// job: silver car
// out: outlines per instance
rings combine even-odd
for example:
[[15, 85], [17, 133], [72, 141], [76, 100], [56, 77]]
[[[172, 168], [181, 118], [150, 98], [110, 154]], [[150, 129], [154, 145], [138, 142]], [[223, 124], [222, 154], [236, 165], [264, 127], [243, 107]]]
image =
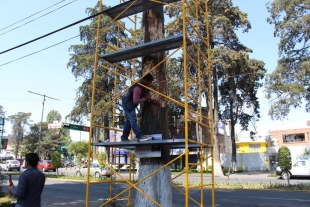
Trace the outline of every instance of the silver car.
[[[90, 175], [95, 176], [97, 178], [101, 177], [102, 176], [110, 177], [111, 173], [109, 168], [105, 167], [101, 170], [98, 163], [90, 163]], [[87, 165], [84, 165], [81, 169], [76, 171], [76, 175], [79, 176], [85, 176], [87, 175], [87, 171], [88, 167]]]
[[18, 171], [20, 171], [20, 162], [17, 160], [8, 160], [3, 164], [2, 165], [2, 170], [7, 171], [11, 171], [15, 169]]

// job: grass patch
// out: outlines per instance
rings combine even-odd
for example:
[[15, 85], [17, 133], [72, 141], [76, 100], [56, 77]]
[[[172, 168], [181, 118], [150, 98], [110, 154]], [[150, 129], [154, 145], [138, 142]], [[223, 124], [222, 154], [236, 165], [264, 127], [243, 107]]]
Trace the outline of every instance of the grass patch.
[[[287, 185], [287, 183], [263, 182], [242, 182], [240, 181], [236, 183], [220, 182], [215, 182], [215, 188], [218, 189], [244, 189], [265, 190], [275, 190], [296, 191], [305, 191], [310, 192], [310, 185], [308, 184], [297, 184]], [[47, 178], [64, 179], [79, 180], [86, 181], [86, 176], [81, 176], [59, 175], [46, 175]], [[90, 176], [90, 181], [110, 181], [110, 178], [106, 177], [95, 178], [94, 176]], [[181, 181], [172, 181], [173, 185], [183, 187], [185, 186], [185, 182]], [[197, 181], [189, 181], [188, 186], [199, 186], [201, 182]], [[120, 181], [122, 180], [120, 179], [111, 178], [115, 181], [119, 180]], [[211, 182], [204, 182], [204, 184], [211, 184]], [[211, 185], [206, 187], [207, 188], [211, 188]], [[132, 181], [132, 183], [133, 183], [137, 181]]]
[[[73, 180], [77, 180], [86, 181], [87, 176], [79, 176], [71, 175], [73, 176], [69, 175], [57, 175], [45, 174], [46, 178], [63, 179]], [[90, 180], [93, 181], [101, 181], [110, 180], [110, 178], [108, 177], [104, 177], [104, 176], [97, 178], [94, 176], [90, 176]]]
[[[310, 192], [310, 185], [308, 184], [295, 184], [289, 185], [281, 183], [277, 183], [269, 182], [270, 183], [264, 182], [239, 182], [235, 183], [221, 182], [215, 182], [215, 189], [244, 189], [265, 190], [276, 190], [297, 191], [305, 191]], [[199, 186], [201, 182], [197, 181], [191, 181], [187, 184], [190, 186]], [[176, 186], [185, 186], [185, 182], [175, 181], [172, 183]], [[203, 184], [210, 184], [212, 183], [210, 182], [206, 182]], [[207, 187], [205, 188], [211, 188], [211, 185]]]
[[16, 201], [18, 199], [11, 197], [8, 193], [2, 192], [0, 192], [0, 207], [11, 207], [15, 206], [15, 203], [11, 203], [12, 201]]
[[[265, 190], [276, 190], [297, 191], [306, 191], [310, 192], [310, 184], [297, 184], [287, 185], [287, 183], [263, 182], [244, 182], [241, 181], [237, 182], [215, 182], [214, 187], [220, 189], [242, 189]], [[86, 181], [87, 176], [64, 175], [45, 174], [46, 178], [60, 179], [75, 180]], [[7, 204], [2, 205], [2, 199], [4, 199], [6, 203], [10, 202], [15, 199], [10, 197], [8, 194], [0, 191], [0, 207], [5, 206]], [[90, 176], [90, 181], [105, 181], [110, 182], [110, 177], [104, 177], [97, 178], [94, 176]], [[181, 187], [185, 187], [185, 182], [181, 181], [172, 181], [173, 185]], [[197, 181], [190, 181], [187, 186], [199, 186], [201, 182]], [[206, 188], [211, 188], [211, 182], [205, 182], [202, 184], [207, 185]], [[277, 177], [277, 174], [269, 174], [268, 177]], [[175, 171], [171, 174], [178, 174], [182, 171]], [[112, 178], [114, 182], [115, 181], [122, 180], [117, 178]], [[191, 171], [191, 173], [198, 173], [195, 171]], [[205, 172], [204, 172], [204, 174], [210, 174]], [[136, 181], [131, 182], [137, 182]]]
[[268, 174], [267, 177], [279, 177], [279, 175], [277, 175], [273, 173], [274, 174]]

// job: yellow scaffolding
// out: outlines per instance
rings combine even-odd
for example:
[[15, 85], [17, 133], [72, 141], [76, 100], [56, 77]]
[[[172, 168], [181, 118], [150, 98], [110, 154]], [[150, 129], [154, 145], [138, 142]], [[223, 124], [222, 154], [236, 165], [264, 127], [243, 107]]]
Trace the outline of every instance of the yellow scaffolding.
[[[185, 185], [181, 188], [174, 185], [172, 187], [186, 197], [184, 206], [188, 207], [190, 201], [200, 206], [204, 206], [204, 187], [211, 186], [211, 205], [214, 207], [214, 171], [213, 130], [211, 72], [208, 15], [208, 0], [184, 0], [180, 1], [174, 0], [135, 0], [125, 1], [121, 0], [119, 5], [103, 10], [102, 0], [99, 1], [99, 12], [103, 11], [103, 15], [111, 17], [111, 21], [102, 27], [101, 21], [102, 15], [98, 16], [96, 40], [96, 51], [94, 65], [92, 88], [90, 130], [88, 150], [88, 172], [86, 190], [86, 206], [89, 206], [90, 185], [95, 184], [110, 184], [109, 197], [101, 206], [109, 205], [116, 199], [128, 199], [127, 206], [134, 204], [131, 197], [131, 190], [134, 189], [144, 195], [157, 206], [161, 206], [158, 202], [138, 188], [138, 184], [181, 158], [185, 158], [185, 170], [171, 179], [173, 180], [184, 174], [185, 178]], [[130, 143], [107, 143], [103, 142], [97, 143], [93, 140], [93, 127], [119, 132], [123, 131], [118, 125], [123, 116], [118, 109], [120, 98], [132, 85], [138, 84], [143, 77], [137, 78], [137, 66], [141, 57], [148, 53], [156, 53], [161, 51], [169, 52], [163, 60], [148, 70], [148, 74], [155, 71], [160, 65], [179, 58], [182, 69], [182, 85], [177, 88], [171, 87], [168, 95], [159, 92], [156, 88], [146, 87], [157, 97], [161, 97], [174, 106], [182, 109], [184, 121], [184, 139], [175, 140], [173, 139], [155, 143], [162, 145], [168, 145], [172, 148], [173, 144], [177, 143], [183, 146], [185, 151], [160, 168], [139, 181], [133, 181], [131, 168], [132, 158], [130, 158], [129, 177], [126, 177], [114, 169], [110, 163], [106, 163], [99, 159], [117, 178], [111, 176], [109, 180], [100, 182], [90, 181], [90, 164], [92, 156], [98, 159], [97, 154], [93, 152], [95, 147], [104, 146], [112, 150], [126, 146], [135, 145]], [[138, 43], [139, 31], [137, 27], [140, 18], [139, 13], [157, 6], [163, 6], [176, 9], [181, 13], [178, 17], [165, 22], [165, 31], [169, 31], [165, 38], [147, 43]], [[114, 88], [113, 93], [97, 87], [98, 82], [97, 73], [99, 68], [106, 71], [106, 73], [113, 81]], [[113, 25], [117, 25], [117, 37], [113, 44], [102, 39], [102, 34]], [[200, 170], [200, 180], [198, 185], [190, 187], [189, 176], [190, 170], [198, 166]], [[207, 131], [208, 137], [198, 134], [195, 140], [190, 139], [189, 130], [189, 121], [195, 124], [197, 134], [200, 129]], [[211, 181], [207, 183], [203, 172], [203, 164], [207, 159], [211, 159]], [[99, 124], [94, 120], [102, 114], [111, 114], [109, 124]], [[189, 163], [190, 148], [196, 148], [199, 158], [197, 163]], [[127, 184], [128, 188], [114, 195], [113, 188], [115, 183], [122, 183]], [[189, 195], [189, 190], [195, 188], [200, 189], [200, 198], [198, 202]], [[99, 96], [109, 96], [110, 100], [106, 101], [99, 109], [96, 102]], [[176, 99], [177, 94], [182, 94], [183, 98]], [[120, 21], [126, 18], [126, 24]], [[104, 46], [104, 50], [100, 49], [99, 45]], [[123, 61], [126, 64], [118, 64]], [[125, 66], [129, 63], [129, 68]], [[206, 149], [211, 149], [207, 153]], [[124, 196], [127, 191], [128, 195]]]

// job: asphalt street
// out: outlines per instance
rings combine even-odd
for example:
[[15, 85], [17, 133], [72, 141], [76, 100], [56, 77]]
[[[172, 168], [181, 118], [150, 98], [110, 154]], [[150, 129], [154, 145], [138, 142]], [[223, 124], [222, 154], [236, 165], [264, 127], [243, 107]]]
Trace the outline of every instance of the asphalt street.
[[[223, 176], [221, 177], [215, 176], [215, 181], [218, 182], [229, 182], [233, 183], [242, 182], [254, 182], [283, 183], [287, 183], [287, 180], [283, 180], [282, 178], [278, 177], [269, 177], [267, 176], [273, 172], [263, 171], [264, 172], [257, 171], [259, 172], [245, 172], [230, 174], [230, 176]], [[58, 173], [64, 175], [75, 175], [77, 170], [75, 166], [70, 168], [59, 168], [59, 169]], [[310, 178], [294, 178], [290, 179], [290, 184], [310, 184]], [[200, 179], [200, 175], [199, 173], [195, 173], [193, 174], [189, 174], [190, 180], [193, 181], [199, 181]], [[204, 181], [209, 182], [207, 181], [211, 181], [211, 175], [209, 174], [204, 174]], [[178, 181], [184, 181], [186, 176], [182, 175], [173, 180]], [[126, 177], [128, 177], [128, 172], [122, 171], [121, 174]], [[48, 174], [56, 174], [56, 172], [48, 172]], [[137, 172], [134, 176], [136, 179], [138, 176]], [[173, 174], [171, 177], [173, 178], [177, 176]]]
[[[309, 204], [310, 200], [308, 192], [289, 192], [270, 190], [229, 190], [217, 189], [215, 192], [215, 206], [220, 207], [281, 207], [295, 206], [302, 207], [310, 206]], [[47, 179], [45, 187], [42, 196], [42, 207], [67, 206], [71, 207], [80, 206], [85, 206], [86, 194], [86, 186], [85, 181], [73, 181], [67, 180]], [[244, 173], [232, 174], [229, 177], [229, 182], [266, 182], [287, 183], [287, 181], [276, 177], [267, 177], [270, 172], [242, 172]], [[89, 201], [89, 206], [93, 207], [101, 205], [105, 199], [109, 197], [109, 184], [97, 184], [90, 186]], [[177, 191], [173, 189], [173, 207], [185, 206], [185, 197]], [[204, 206], [211, 206], [211, 189], [204, 189]], [[58, 174], [71, 175], [75, 174], [76, 170], [75, 168], [68, 169], [60, 168]], [[200, 192], [196, 189], [190, 189], [190, 197], [191, 197], [199, 201]], [[310, 179], [290, 179], [291, 184], [297, 183], [310, 184]], [[116, 193], [128, 187], [123, 184], [118, 184], [113, 188]], [[200, 174], [189, 174], [190, 181], [199, 180], [200, 178]], [[228, 177], [215, 177], [215, 182], [228, 182]], [[120, 206], [126, 206], [127, 200], [119, 201]], [[205, 182], [212, 178], [210, 175], [204, 175], [204, 180]], [[16, 186], [18, 184], [17, 177], [13, 177], [13, 181]], [[134, 200], [135, 196], [135, 190], [132, 190], [131, 199]], [[198, 205], [191, 201], [189, 203], [189, 207], [196, 206]], [[179, 180], [184, 180], [185, 176], [181, 176], [176, 179]], [[122, 175], [127, 176], [127, 172], [122, 172]], [[56, 174], [53, 172], [48, 172], [48, 174]], [[6, 189], [7, 184], [4, 184], [4, 189]]]

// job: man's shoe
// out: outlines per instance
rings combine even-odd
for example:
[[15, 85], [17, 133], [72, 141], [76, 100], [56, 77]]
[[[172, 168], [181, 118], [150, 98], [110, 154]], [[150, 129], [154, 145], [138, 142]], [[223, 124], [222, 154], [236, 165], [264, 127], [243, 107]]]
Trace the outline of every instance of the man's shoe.
[[152, 137], [150, 137], [143, 135], [145, 136], [143, 136], [139, 138], [137, 138], [137, 140], [138, 142], [143, 141], [147, 141], [152, 140]]

